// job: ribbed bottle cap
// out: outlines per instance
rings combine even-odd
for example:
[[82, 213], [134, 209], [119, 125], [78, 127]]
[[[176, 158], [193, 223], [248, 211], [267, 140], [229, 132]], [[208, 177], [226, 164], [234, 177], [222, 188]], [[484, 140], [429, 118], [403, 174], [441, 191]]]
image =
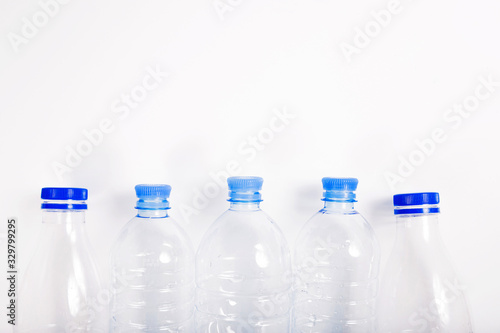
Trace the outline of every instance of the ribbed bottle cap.
[[439, 193], [435, 192], [424, 192], [420, 193], [416, 193], [398, 194], [393, 196], [393, 202], [395, 207], [394, 212], [396, 215], [400, 215], [433, 213], [439, 213], [439, 207], [429, 207], [427, 206], [438, 205], [440, 201]]
[[151, 210], [170, 209], [168, 200], [171, 190], [171, 186], [163, 184], [141, 184], [135, 186], [136, 195], [139, 199], [136, 205], [135, 209], [147, 209]]
[[[88, 198], [88, 190], [84, 188], [62, 187], [47, 187], [41, 189], [41, 198], [47, 202], [42, 202], [41, 208], [44, 209], [83, 210], [87, 209], [87, 205], [85, 202]], [[70, 201], [68, 202], [56, 202], [58, 201]], [[79, 202], [72, 202], [77, 201]]]
[[394, 195], [393, 200], [394, 206], [413, 206], [430, 204], [432, 205], [439, 204], [440, 200], [439, 197], [439, 193], [435, 192], [425, 192], [421, 193], [416, 193], [400, 194]]
[[60, 187], [47, 187], [42, 189], [41, 194], [41, 198], [47, 200], [72, 200], [83, 201], [87, 200], [88, 196], [88, 190], [84, 188]]
[[229, 197], [228, 201], [233, 202], [258, 202], [262, 201], [260, 191], [262, 189], [263, 181], [262, 177], [244, 176], [238, 176], [234, 177], [230, 177], [227, 179], [229, 191]]
[[326, 177], [322, 179], [323, 189], [324, 190], [323, 201], [346, 202], [356, 202], [355, 198], [356, 198], [354, 191], [356, 191], [358, 183], [358, 179], [354, 178], [336, 178]]

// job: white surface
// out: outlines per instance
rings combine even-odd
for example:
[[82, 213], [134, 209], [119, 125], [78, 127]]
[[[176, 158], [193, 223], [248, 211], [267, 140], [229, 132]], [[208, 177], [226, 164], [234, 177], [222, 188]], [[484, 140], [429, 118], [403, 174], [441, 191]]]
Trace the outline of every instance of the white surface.
[[[211, 181], [209, 173], [223, 171], [229, 161], [238, 160], [241, 174], [264, 176], [263, 209], [277, 221], [292, 245], [300, 226], [321, 206], [321, 176], [352, 176], [360, 178], [358, 208], [374, 226], [382, 246], [382, 261], [386, 260], [395, 238], [391, 202], [393, 193], [434, 189], [442, 194], [441, 231], [467, 292], [476, 332], [500, 332], [500, 273], [497, 256], [500, 252], [498, 216], [498, 168], [500, 86], [464, 121], [452, 120], [446, 110], [473, 95], [482, 75], [500, 81], [500, 50], [498, 41], [500, 1], [402, 1], [389, 24], [348, 62], [341, 49], [341, 43], [353, 43], [358, 28], [372, 25], [371, 11], [395, 6], [388, 1], [325, 1], [225, 0], [234, 8], [221, 19], [211, 1], [72, 1], [65, 5], [16, 52], [9, 41], [9, 33], [21, 34], [23, 17], [30, 18], [42, 9], [37, 1], [0, 0], [0, 135], [2, 163], [0, 201], [0, 216], [5, 227], [7, 216], [17, 216], [21, 227], [21, 272], [33, 253], [40, 226], [39, 195], [42, 186], [84, 186], [90, 190], [88, 229], [104, 273], [109, 247], [121, 227], [134, 215], [134, 184], [149, 182], [172, 184], [172, 215], [185, 225], [196, 245], [208, 225], [227, 208], [225, 187], [204, 208], [187, 220], [184, 213], [196, 198], [195, 193]], [[82, 162], [60, 180], [53, 170], [53, 162], [64, 162], [67, 146], [74, 147], [86, 139], [81, 131], [94, 129], [107, 117], [114, 127]], [[446, 138], [407, 178], [392, 189], [385, 178], [386, 172], [397, 172], [400, 155], [407, 158], [418, 148], [414, 141], [430, 138], [435, 127], [443, 128]], [[141, 85], [149, 67], [170, 73], [157, 87], [151, 79], [145, 83], [156, 86], [128, 115], [119, 98]], [[275, 110], [285, 108], [296, 116], [259, 151], [251, 148], [248, 137], [260, 134], [266, 140]]]

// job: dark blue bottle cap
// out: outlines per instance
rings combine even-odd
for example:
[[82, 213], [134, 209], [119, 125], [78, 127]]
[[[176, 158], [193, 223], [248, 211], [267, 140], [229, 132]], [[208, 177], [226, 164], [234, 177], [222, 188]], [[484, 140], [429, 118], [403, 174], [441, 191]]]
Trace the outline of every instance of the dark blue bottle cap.
[[88, 190], [84, 188], [55, 187], [48, 187], [46, 188], [42, 188], [41, 194], [41, 198], [47, 200], [73, 200], [84, 201], [88, 199]]
[[[435, 192], [424, 192], [420, 193], [414, 193], [400, 194], [394, 195], [393, 200], [394, 206], [396, 207], [394, 211], [395, 215], [410, 214], [420, 214], [435, 213], [439, 213], [439, 207], [425, 207], [428, 206], [436, 205], [440, 203], [439, 193]], [[410, 206], [414, 206], [410, 208]], [[422, 206], [424, 207], [417, 207]]]
[[[48, 187], [46, 188], [42, 188], [41, 194], [41, 198], [50, 202], [43, 202], [41, 208], [44, 209], [67, 209], [78, 210], [87, 209], [87, 205], [84, 201], [88, 200], [88, 190], [84, 188], [60, 187]], [[59, 203], [56, 201], [70, 201], [70, 202]], [[80, 201], [74, 203], [72, 201]]]

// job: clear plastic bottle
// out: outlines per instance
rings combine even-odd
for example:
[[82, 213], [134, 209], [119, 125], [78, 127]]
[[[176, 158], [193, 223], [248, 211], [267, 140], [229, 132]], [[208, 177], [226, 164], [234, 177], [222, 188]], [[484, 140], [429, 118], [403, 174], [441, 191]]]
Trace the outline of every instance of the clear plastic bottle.
[[324, 193], [324, 208], [317, 213], [304, 225], [296, 241], [294, 260], [296, 279], [294, 287], [294, 332], [316, 332], [320, 333], [343, 332], [374, 332], [376, 325], [376, 298], [378, 286], [379, 247], [372, 228], [354, 208], [355, 196], [358, 180], [354, 178], [322, 178]]
[[278, 227], [260, 208], [261, 196], [260, 192], [263, 181], [261, 177], [228, 177], [230, 208], [214, 222], [204, 236], [196, 256], [197, 307], [196, 317], [197, 333], [241, 333], [245, 332], [264, 333], [286, 333], [290, 331], [291, 289], [291, 266], [289, 249], [286, 240]]
[[124, 226], [113, 246], [111, 256], [112, 281], [111, 324], [113, 332], [193, 332], [194, 308], [194, 252], [188, 236], [185, 232], [168, 214], [169, 204], [168, 199], [172, 188], [168, 185], [137, 185], [135, 189], [138, 198], [137, 205], [138, 214]]
[[387, 266], [382, 283], [380, 302], [380, 312], [379, 332], [390, 333], [403, 332], [407, 333], [422, 332], [457, 333], [472, 333], [471, 323], [463, 291], [463, 287], [459, 282], [449, 260], [438, 229], [439, 201], [439, 194], [434, 192], [423, 193], [401, 194], [394, 196], [395, 213], [397, 222], [397, 235], [395, 245]]
[[85, 213], [87, 209], [86, 201], [88, 193], [86, 189], [78, 188], [43, 188], [41, 194], [42, 202], [42, 216], [43, 228], [39, 238], [37, 250], [25, 273], [19, 297], [19, 319], [15, 328], [16, 332], [29, 333], [92, 332], [107, 332], [106, 317], [107, 304], [100, 302], [99, 294], [102, 290], [96, 267], [90, 252], [90, 247], [85, 228]]

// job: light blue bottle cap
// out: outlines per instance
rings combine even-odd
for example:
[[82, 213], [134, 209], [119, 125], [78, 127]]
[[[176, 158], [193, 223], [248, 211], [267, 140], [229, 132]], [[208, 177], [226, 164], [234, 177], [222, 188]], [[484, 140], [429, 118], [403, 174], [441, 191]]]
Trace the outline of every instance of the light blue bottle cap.
[[170, 209], [169, 203], [167, 199], [169, 198], [171, 190], [171, 186], [163, 184], [141, 184], [135, 186], [136, 195], [139, 199], [137, 203], [135, 208], [138, 209], [155, 210]]
[[341, 202], [356, 202], [355, 198], [356, 198], [354, 191], [356, 191], [358, 183], [358, 179], [354, 178], [338, 178], [324, 177], [322, 180], [323, 188], [324, 192], [322, 200], [324, 201]]
[[238, 176], [234, 177], [230, 177], [227, 179], [229, 191], [229, 197], [228, 201], [233, 202], [258, 202], [262, 201], [260, 191], [262, 188], [263, 178], [259, 177], [247, 176]]

